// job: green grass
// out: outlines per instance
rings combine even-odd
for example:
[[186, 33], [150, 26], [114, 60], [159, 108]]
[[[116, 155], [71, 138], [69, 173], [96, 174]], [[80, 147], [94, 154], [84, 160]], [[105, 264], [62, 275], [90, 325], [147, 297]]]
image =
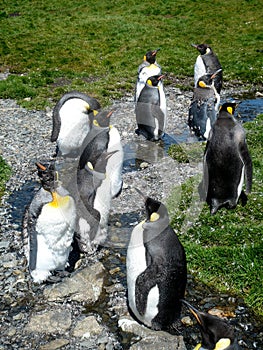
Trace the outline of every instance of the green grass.
[[[133, 92], [138, 66], [147, 50], [160, 47], [161, 51], [158, 55], [158, 61], [168, 75], [166, 83], [172, 83], [175, 77], [192, 77], [194, 63], [198, 52], [189, 44], [205, 42], [209, 43], [218, 55], [224, 69], [224, 80], [239, 80], [253, 84], [262, 83], [262, 54], [256, 50], [261, 47], [263, 38], [262, 2], [255, 0], [204, 1], [180, 0], [157, 1], [153, 3], [121, 0], [112, 1], [106, 0], [100, 3], [94, 0], [87, 1], [79, 0], [72, 2], [62, 0], [54, 1], [48, 0], [44, 2], [24, 0], [9, 1], [3, 0], [0, 9], [1, 32], [0, 45], [0, 70], [9, 69], [12, 74], [7, 81], [0, 81], [0, 93], [3, 98], [15, 98], [26, 107], [35, 108], [42, 108], [53, 103], [66, 91], [77, 89], [98, 98], [102, 104], [107, 104], [113, 98], [118, 98], [129, 92]], [[31, 97], [31, 101], [24, 101], [24, 97]]]
[[11, 174], [11, 170], [9, 166], [6, 163], [2, 157], [0, 155], [0, 199], [4, 192], [5, 188], [5, 184], [8, 179], [9, 178]]
[[[263, 271], [262, 266], [263, 254], [263, 149], [263, 114], [252, 122], [244, 124], [247, 134], [247, 140], [253, 163], [253, 188], [246, 206], [238, 205], [235, 210], [220, 209], [215, 216], [211, 216], [207, 204], [201, 205], [197, 193], [197, 188], [200, 178], [191, 178], [180, 187], [175, 189], [167, 204], [172, 217], [172, 225], [179, 234], [180, 239], [186, 248], [189, 271], [195, 275], [198, 279], [222, 292], [226, 291], [242, 296], [247, 304], [259, 315], [263, 316], [263, 295], [262, 291]], [[202, 144], [199, 149], [203, 149]]]

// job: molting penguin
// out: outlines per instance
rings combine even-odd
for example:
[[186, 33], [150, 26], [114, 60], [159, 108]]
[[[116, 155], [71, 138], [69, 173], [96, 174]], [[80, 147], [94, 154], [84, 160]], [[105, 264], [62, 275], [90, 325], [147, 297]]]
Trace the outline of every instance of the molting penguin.
[[160, 140], [164, 132], [166, 125], [166, 102], [165, 95], [160, 94], [160, 87], [159, 85], [164, 75], [156, 75], [148, 78], [146, 84], [142, 90], [136, 105], [135, 111], [136, 115], [136, 119], [138, 127], [135, 131], [137, 135], [143, 135], [147, 140], [154, 141]]
[[[184, 249], [174, 231], [170, 226], [168, 214], [166, 207], [160, 202], [149, 197], [144, 197], [145, 201], [146, 219], [133, 229], [128, 247], [126, 263], [127, 271], [128, 302], [130, 310], [137, 320], [149, 327], [156, 330], [165, 329], [169, 329], [176, 325], [180, 316], [181, 308], [181, 303], [180, 299], [184, 296], [187, 279], [186, 259]], [[136, 190], [141, 194], [140, 190]]]
[[201, 343], [196, 346], [194, 350], [241, 350], [241, 348], [238, 344], [236, 338], [235, 340], [234, 331], [230, 325], [226, 322], [218, 317], [204, 312], [199, 311], [190, 304], [184, 300], [182, 301], [189, 309], [196, 319], [198, 323], [201, 333], [202, 339]]
[[77, 157], [85, 139], [90, 130], [90, 114], [100, 109], [100, 103], [94, 98], [90, 97], [86, 94], [75, 91], [73, 91], [63, 95], [61, 99], [56, 104], [53, 111], [53, 128], [51, 138], [51, 142], [57, 142], [57, 147], [62, 156], [73, 157]]
[[71, 249], [76, 221], [76, 209], [74, 200], [63, 187], [61, 187], [55, 178], [54, 164], [52, 162], [48, 167], [37, 162], [38, 174], [41, 180], [42, 186], [33, 199], [25, 215], [24, 223], [25, 223], [24, 237], [28, 237], [28, 247], [27, 256], [29, 264], [29, 271], [35, 283], [40, 283], [46, 280], [51, 276], [51, 272], [65, 269]]
[[156, 75], [160, 75], [161, 73], [161, 66], [156, 62], [156, 58], [157, 52], [161, 49], [157, 49], [155, 50], [149, 51], [145, 54], [143, 62], [139, 65], [138, 70], [138, 74], [136, 86], [135, 91], [135, 101], [136, 103], [140, 95], [141, 91], [145, 85], [147, 80], [150, 76]]
[[204, 154], [203, 165], [203, 179], [199, 187], [200, 199], [206, 201], [210, 207], [210, 211], [213, 216], [221, 207], [225, 207], [229, 209], [235, 208], [240, 197], [243, 206], [247, 201], [247, 196], [243, 190], [244, 176], [246, 179], [246, 192], [250, 194], [252, 185], [252, 162], [247, 145], [245, 132], [241, 124], [237, 122], [233, 116], [236, 105], [235, 103], [226, 103], [221, 106], [218, 117], [211, 130]]
[[222, 87], [222, 67], [217, 56], [215, 55], [210, 46], [206, 44], [202, 44], [196, 45], [197, 44], [192, 44], [192, 46], [196, 48], [200, 53], [201, 54], [197, 57], [196, 62], [194, 68], [194, 77], [195, 85], [196, 87], [199, 79], [199, 78], [207, 73], [209, 73], [214, 74], [212, 73], [221, 69], [220, 73], [216, 76], [215, 81], [215, 87], [219, 95]]
[[199, 78], [197, 86], [194, 90], [194, 92], [190, 107], [189, 108], [188, 120], [188, 124], [190, 128], [194, 132], [196, 136], [202, 139], [207, 139], [212, 125], [216, 122], [218, 107], [219, 107], [220, 97], [214, 87], [214, 80], [220, 72], [220, 70], [212, 74], [206, 74]]

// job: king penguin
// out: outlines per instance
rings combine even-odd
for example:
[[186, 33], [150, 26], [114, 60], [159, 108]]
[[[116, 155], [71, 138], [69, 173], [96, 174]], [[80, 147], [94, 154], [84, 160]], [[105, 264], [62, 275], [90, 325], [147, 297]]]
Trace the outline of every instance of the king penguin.
[[194, 316], [198, 323], [201, 333], [202, 341], [196, 346], [194, 350], [242, 350], [235, 338], [234, 331], [232, 327], [225, 321], [216, 316], [200, 311], [184, 300], [182, 301], [189, 309]]
[[201, 54], [197, 57], [196, 62], [194, 68], [194, 78], [195, 86], [196, 88], [199, 78], [207, 73], [209, 73], [214, 74], [212, 73], [221, 69], [221, 71], [217, 75], [215, 79], [215, 87], [218, 93], [219, 94], [220, 94], [222, 87], [223, 74], [222, 73], [222, 67], [216, 54], [215, 54], [210, 46], [206, 44], [202, 44], [196, 45], [197, 44], [192, 44], [192, 46], [196, 48], [200, 53]]
[[[247, 201], [247, 193], [251, 193], [252, 181], [252, 162], [247, 145], [245, 132], [241, 124], [235, 120], [233, 115], [236, 107], [236, 103], [224, 103], [221, 107], [218, 118], [212, 127], [205, 149], [203, 161], [203, 179], [199, 187], [200, 198], [206, 201], [210, 207], [210, 211], [213, 216], [221, 207], [225, 207], [229, 209], [235, 208], [240, 198], [243, 206]], [[244, 178], [246, 178], [246, 194], [243, 189]]]
[[195, 134], [198, 138], [205, 140], [207, 139], [212, 125], [213, 125], [216, 120], [220, 101], [220, 97], [216, 90], [214, 86], [214, 80], [220, 72], [220, 70], [212, 74], [208, 73], [198, 79], [197, 87], [194, 90], [193, 97], [189, 108], [188, 119], [188, 124], [190, 128]]
[[137, 135], [142, 135], [148, 140], [152, 141], [156, 141], [160, 140], [164, 133], [166, 125], [166, 100], [165, 95], [160, 94], [160, 84], [164, 75], [155, 75], [148, 78], [146, 84], [142, 90], [136, 105], [135, 111], [136, 115], [136, 120], [138, 127], [135, 131]]
[[157, 53], [161, 49], [158, 49], [149, 51], [144, 55], [143, 62], [139, 65], [138, 70], [138, 74], [136, 86], [135, 91], [135, 101], [136, 103], [140, 95], [141, 91], [145, 85], [147, 80], [150, 76], [156, 75], [160, 75], [161, 73], [161, 66], [157, 63], [156, 58]]
[[143, 197], [145, 201], [146, 219], [133, 229], [127, 251], [126, 267], [127, 271], [128, 305], [131, 312], [136, 319], [145, 325], [155, 330], [161, 330], [172, 329], [177, 323], [180, 317], [181, 307], [181, 303], [180, 299], [184, 296], [187, 279], [187, 272], [185, 251], [176, 234], [169, 224], [169, 216], [166, 208], [160, 201], [144, 196], [137, 188], [137, 190]]
[[51, 142], [57, 142], [57, 152], [63, 156], [71, 157], [75, 157], [79, 156], [79, 153], [85, 139], [90, 130], [90, 114], [96, 113], [100, 108], [100, 104], [96, 99], [78, 91], [72, 91], [63, 95], [54, 107], [53, 114], [53, 126], [51, 138]]
[[26, 232], [23, 236], [28, 237], [28, 243], [27, 256], [29, 264], [29, 271], [35, 283], [41, 283], [49, 278], [53, 271], [61, 271], [65, 270], [71, 249], [75, 229], [76, 219], [76, 208], [74, 200], [68, 193], [59, 183], [56, 178], [56, 173], [54, 170], [54, 164], [52, 161], [48, 166], [37, 163], [38, 172], [42, 186], [33, 199], [25, 215], [25, 228]]

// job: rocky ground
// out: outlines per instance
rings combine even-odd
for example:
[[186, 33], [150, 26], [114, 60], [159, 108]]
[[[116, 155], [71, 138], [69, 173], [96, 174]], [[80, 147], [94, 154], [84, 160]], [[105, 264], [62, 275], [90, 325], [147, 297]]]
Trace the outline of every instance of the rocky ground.
[[[162, 332], [154, 332], [138, 324], [129, 316], [126, 303], [125, 258], [125, 251], [131, 230], [142, 217], [143, 204], [133, 187], [138, 187], [149, 195], [166, 202], [173, 187], [183, 182], [187, 177], [201, 173], [201, 158], [189, 164], [179, 164], [168, 157], [166, 151], [169, 144], [183, 140], [194, 141], [189, 132], [186, 124], [189, 104], [192, 94], [171, 86], [166, 88], [168, 111], [167, 137], [164, 142], [156, 143], [147, 142], [135, 135], [135, 121], [133, 97], [128, 96], [119, 101], [114, 101], [113, 106], [116, 110], [110, 122], [119, 129], [125, 152], [123, 178], [124, 182], [122, 194], [112, 202], [112, 209], [109, 221], [109, 237], [102, 248], [92, 256], [82, 256], [74, 273], [57, 284], [34, 285], [28, 273], [27, 264], [22, 247], [21, 224], [26, 205], [30, 202], [39, 185], [36, 175], [35, 162], [51, 159], [56, 147], [50, 141], [52, 122], [52, 111], [30, 111], [20, 108], [13, 100], [0, 100], [1, 155], [12, 168], [12, 175], [7, 185], [6, 193], [3, 197], [0, 209], [1, 236], [0, 245], [0, 305], [2, 330], [0, 349], [107, 349], [150, 349], [154, 343], [155, 349], [190, 349], [200, 340], [198, 331], [184, 330], [182, 337]], [[231, 312], [243, 317], [236, 327], [240, 334], [249, 329], [255, 332], [253, 323], [248, 324], [248, 313], [240, 300], [227, 295], [217, 295], [203, 286], [198, 286], [190, 275], [187, 288], [190, 296], [195, 294], [196, 299], [212, 307], [220, 301], [222, 305], [232, 305]], [[248, 340], [244, 336], [241, 341], [245, 349], [259, 349], [256, 337]], [[192, 324], [185, 309], [185, 323]], [[224, 96], [231, 96], [232, 92], [230, 87]]]

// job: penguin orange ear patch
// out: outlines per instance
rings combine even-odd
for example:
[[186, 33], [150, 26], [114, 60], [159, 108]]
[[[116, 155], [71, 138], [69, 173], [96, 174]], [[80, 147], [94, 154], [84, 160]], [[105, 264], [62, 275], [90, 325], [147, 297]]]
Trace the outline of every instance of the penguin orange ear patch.
[[99, 124], [97, 120], [95, 119], [94, 118], [93, 123], [95, 126], [99, 126]]
[[195, 350], [199, 350], [201, 347], [201, 343], [199, 343], [199, 345], [198, 343], [194, 349]]
[[152, 213], [150, 217], [150, 221], [153, 222], [158, 220], [160, 216], [158, 213], [154, 212], [155, 213]]
[[229, 112], [232, 116], [233, 112], [233, 108], [231, 107], [227, 107], [228, 114]]
[[89, 169], [94, 170], [93, 166], [91, 162], [87, 162], [87, 165]]
[[216, 344], [216, 346], [214, 350], [223, 350], [227, 348], [229, 345], [230, 347], [231, 342], [229, 338], [221, 338]]
[[204, 88], [206, 87], [206, 84], [202, 81], [201, 81], [198, 83], [199, 87]]

